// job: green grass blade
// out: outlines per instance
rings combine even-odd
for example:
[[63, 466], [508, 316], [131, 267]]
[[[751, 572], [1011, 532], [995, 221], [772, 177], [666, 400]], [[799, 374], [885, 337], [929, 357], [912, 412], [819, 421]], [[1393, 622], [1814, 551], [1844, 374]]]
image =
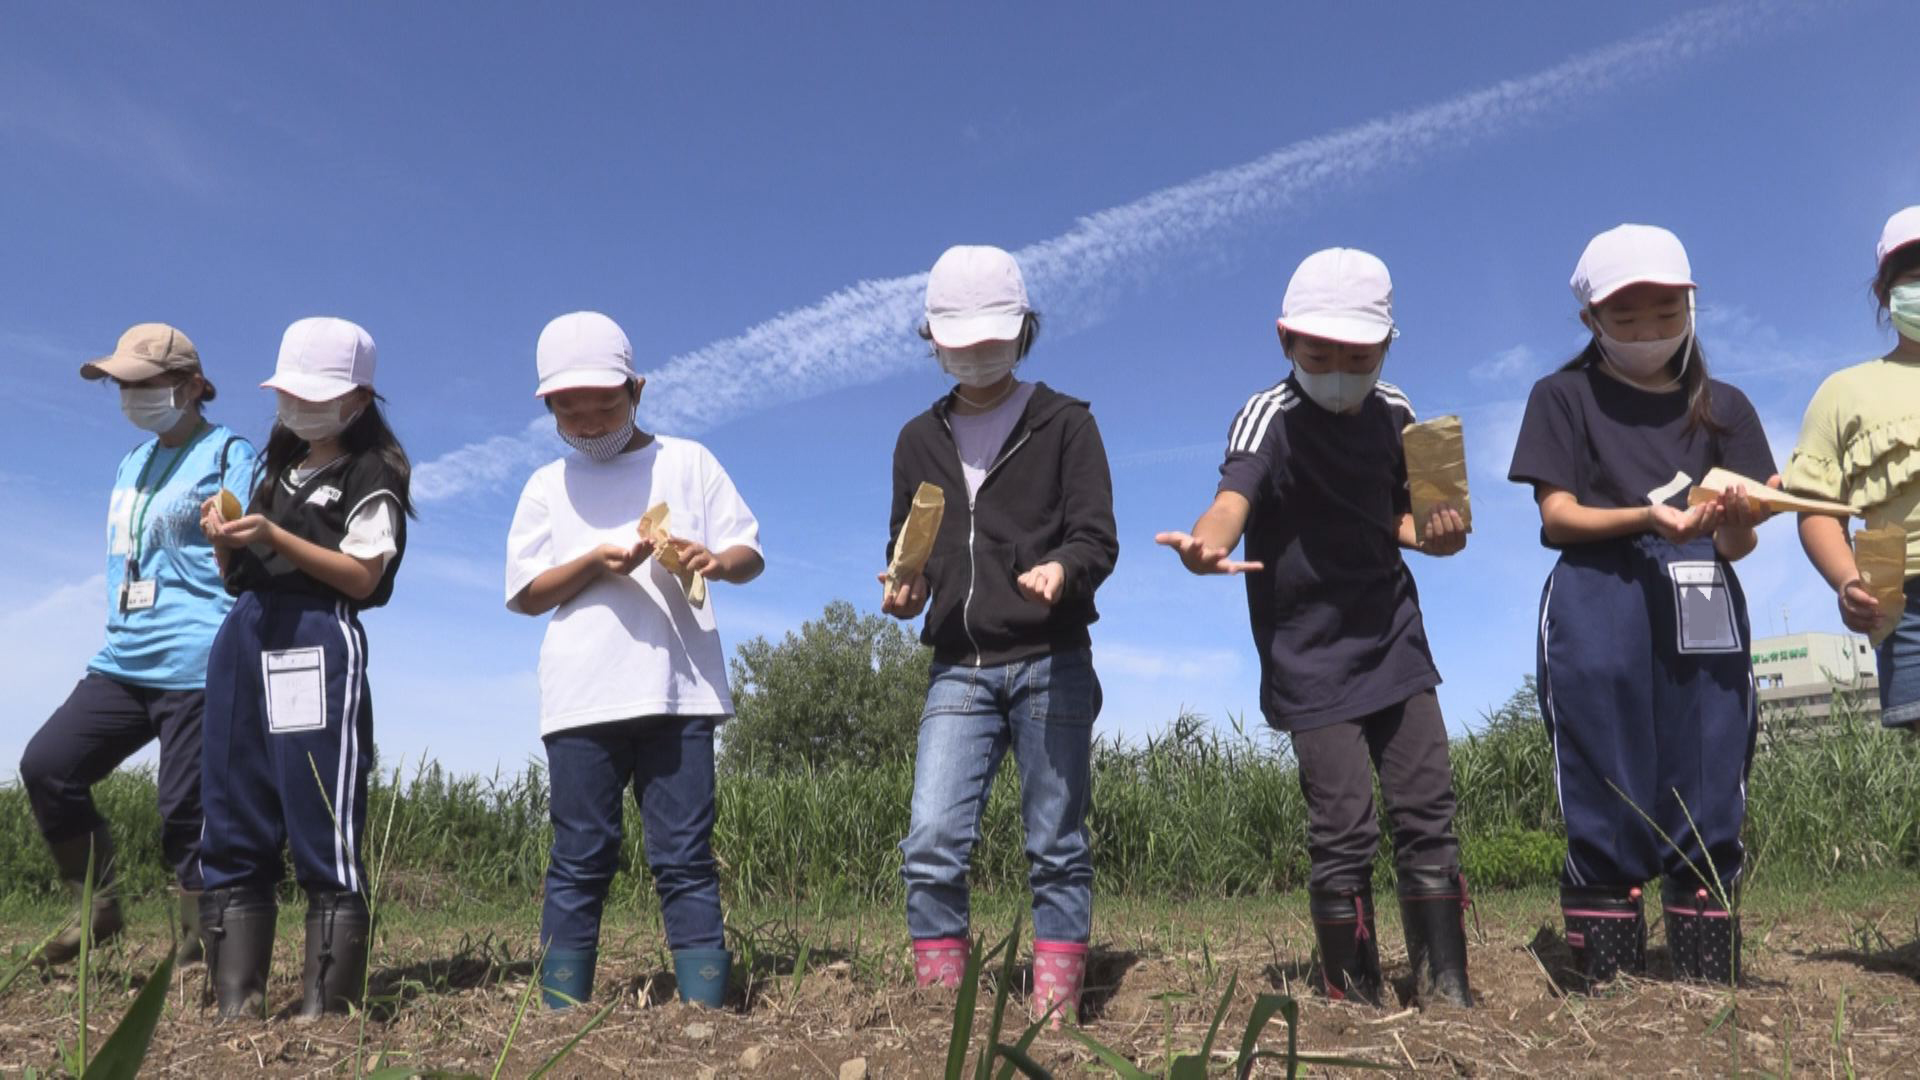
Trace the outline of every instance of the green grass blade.
[[529, 1076], [528, 1080], [537, 1080], [566, 1059], [582, 1040], [601, 1024], [619, 1003], [617, 996], [613, 1001], [608, 1002], [591, 1020], [552, 1056]]
[[1100, 1062], [1108, 1067], [1122, 1080], [1154, 1080], [1150, 1075], [1141, 1070], [1116, 1052], [1102, 1044], [1084, 1032], [1074, 1030], [1069, 1033], [1088, 1048]]
[[[1026, 1029], [1013, 1049], [1025, 1055], [1039, 1034], [1052, 1019], [1058, 1008], [1058, 1002], [1054, 1007], [1050, 1007], [1044, 1015], [1034, 1020]], [[1012, 1080], [1015, 1069], [1011, 1057], [1008, 1062], [997, 1075], [996, 1080]]]
[[1027, 1052], [1024, 1046], [1010, 1046], [1006, 1044], [995, 1044], [994, 1051], [996, 1055], [1006, 1060], [1009, 1064], [1004, 1072], [1014, 1068], [1033, 1080], [1051, 1080], [1051, 1072], [1036, 1062]]
[[1230, 1006], [1237, 986], [1237, 971], [1230, 976], [1228, 985], [1218, 1004], [1206, 1037], [1198, 1053], [1203, 1063], [1210, 1057], [1212, 1049]]
[[535, 957], [532, 976], [517, 1005], [514, 1017], [506, 1039], [490, 1075], [490, 1080], [497, 1080], [501, 1074], [517, 1034], [523, 1023], [535, 990], [539, 984], [542, 967], [547, 948], [544, 944]]
[[1243, 1034], [1235, 1063], [1235, 1074], [1243, 1079], [1250, 1075], [1260, 1036], [1275, 1014], [1285, 1011], [1288, 1015], [1289, 1047], [1286, 1059], [1291, 1061], [1295, 1053], [1293, 1029], [1297, 1014], [1297, 1007], [1292, 999], [1281, 995], [1261, 994], [1257, 998]]
[[101, 1080], [131, 1080], [138, 1075], [165, 1006], [175, 959], [170, 949], [156, 967], [126, 1013], [102, 1045], [97, 1055], [86, 1067], [84, 1076]]
[[953, 1024], [944, 1074], [947, 1080], [963, 1080], [967, 1048], [977, 1001], [978, 979], [984, 963], [984, 938], [976, 938], [972, 944], [955, 1003]]
[[1011, 992], [1024, 913], [1016, 911], [1013, 927], [1004, 944], [1005, 955], [999, 985], [996, 989], [994, 1008], [984, 1046], [984, 1051], [976, 1062], [975, 1080], [990, 1080], [992, 1063], [996, 1048], [1000, 1043], [1006, 1007]]

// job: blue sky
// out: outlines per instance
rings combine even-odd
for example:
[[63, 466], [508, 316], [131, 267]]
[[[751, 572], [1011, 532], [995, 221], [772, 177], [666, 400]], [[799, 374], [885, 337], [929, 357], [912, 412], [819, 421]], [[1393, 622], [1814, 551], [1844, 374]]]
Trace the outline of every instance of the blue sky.
[[[1049, 328], [1022, 373], [1092, 401], [1113, 461], [1122, 553], [1094, 633], [1109, 734], [1144, 737], [1184, 707], [1257, 722], [1257, 675], [1240, 581], [1192, 579], [1150, 536], [1189, 525], [1209, 500], [1233, 412], [1287, 370], [1271, 329], [1289, 273], [1304, 254], [1335, 243], [1375, 251], [1392, 267], [1402, 334], [1387, 367], [1424, 416], [1457, 411], [1466, 421], [1477, 532], [1454, 560], [1413, 558], [1452, 727], [1469, 727], [1531, 672], [1537, 593], [1548, 567], [1530, 497], [1503, 477], [1527, 387], [1582, 340], [1566, 280], [1587, 238], [1623, 220], [1666, 224], [1687, 242], [1700, 283], [1700, 332], [1716, 371], [1753, 397], [1782, 460], [1821, 375], [1886, 348], [1864, 289], [1881, 221], [1920, 198], [1920, 140], [1906, 115], [1920, 7], [1894, 0], [1807, 5], [1098, 5], [411, 5], [227, 8], [12, 6], [0, 18], [0, 192], [8, 254], [0, 264], [0, 388], [14, 407], [0, 434], [0, 490], [15, 524], [0, 541], [0, 654], [12, 705], [0, 728], [0, 776], [100, 642], [103, 515], [114, 463], [138, 440], [109, 391], [75, 375], [134, 321], [169, 320], [192, 335], [222, 392], [213, 415], [259, 439], [272, 416], [264, 379], [288, 321], [334, 313], [366, 325], [381, 348], [379, 386], [415, 463], [423, 508], [393, 606], [368, 616], [378, 741], [387, 765], [431, 755], [458, 770], [512, 769], [539, 752], [534, 671], [542, 622], [507, 614], [499, 596], [504, 533], [522, 481], [553, 447], [533, 399], [533, 341], [549, 317], [587, 307], [623, 324], [651, 381], [642, 424], [707, 442], [761, 518], [769, 571], [748, 587], [716, 590], [723, 637], [778, 636], [838, 597], [875, 610], [894, 434], [945, 387], [912, 331], [922, 273], [949, 243], [995, 243], [1020, 253]], [[1742, 567], [1757, 632], [1839, 628], [1832, 602], [1782, 521]]]

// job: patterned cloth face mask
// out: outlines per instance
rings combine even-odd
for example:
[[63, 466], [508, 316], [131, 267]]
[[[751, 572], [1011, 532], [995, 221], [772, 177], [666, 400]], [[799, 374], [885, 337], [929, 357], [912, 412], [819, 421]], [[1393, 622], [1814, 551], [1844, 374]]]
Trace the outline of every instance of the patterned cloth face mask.
[[593, 437], [574, 435], [562, 430], [557, 431], [563, 442], [596, 462], [604, 463], [612, 460], [622, 452], [632, 437], [636, 427], [634, 416], [630, 413], [621, 428]]

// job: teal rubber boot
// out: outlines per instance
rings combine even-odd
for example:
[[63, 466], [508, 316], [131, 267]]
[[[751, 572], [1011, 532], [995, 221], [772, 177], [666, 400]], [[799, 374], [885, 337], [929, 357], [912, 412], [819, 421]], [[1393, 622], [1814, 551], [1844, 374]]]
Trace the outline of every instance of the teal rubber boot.
[[731, 954], [723, 948], [677, 950], [672, 953], [680, 997], [683, 1002], [714, 1008], [722, 1007], [728, 988], [731, 965]]
[[564, 950], [550, 949], [541, 960], [540, 985], [543, 1005], [550, 1010], [564, 1009], [587, 1002], [591, 995], [598, 950]]

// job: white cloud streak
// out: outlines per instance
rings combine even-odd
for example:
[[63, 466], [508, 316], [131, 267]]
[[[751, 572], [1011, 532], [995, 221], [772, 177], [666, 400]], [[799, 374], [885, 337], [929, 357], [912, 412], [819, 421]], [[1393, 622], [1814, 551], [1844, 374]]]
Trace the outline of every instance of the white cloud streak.
[[[1607, 92], [1633, 86], [1779, 24], [1786, 5], [1729, 3], [1678, 16], [1652, 32], [1573, 57], [1545, 70], [1284, 147], [1253, 161], [1211, 173], [1080, 219], [1067, 232], [1016, 251], [1033, 294], [1059, 330], [1072, 331], [1097, 323], [1120, 298], [1136, 293], [1174, 262], [1222, 250], [1247, 228], [1280, 222], [1318, 198], [1351, 191], [1358, 184], [1445, 154], [1455, 154], [1545, 118], [1565, 115]], [[920, 317], [925, 274], [860, 281], [812, 305], [780, 314], [741, 333], [672, 359], [649, 375], [645, 415], [660, 430], [695, 433], [762, 408], [886, 378], [924, 360], [925, 348], [909, 333]], [[498, 484], [506, 473], [545, 451], [533, 449], [551, 424], [543, 416], [524, 432], [459, 448], [419, 467], [414, 482], [417, 496], [433, 501]]]

